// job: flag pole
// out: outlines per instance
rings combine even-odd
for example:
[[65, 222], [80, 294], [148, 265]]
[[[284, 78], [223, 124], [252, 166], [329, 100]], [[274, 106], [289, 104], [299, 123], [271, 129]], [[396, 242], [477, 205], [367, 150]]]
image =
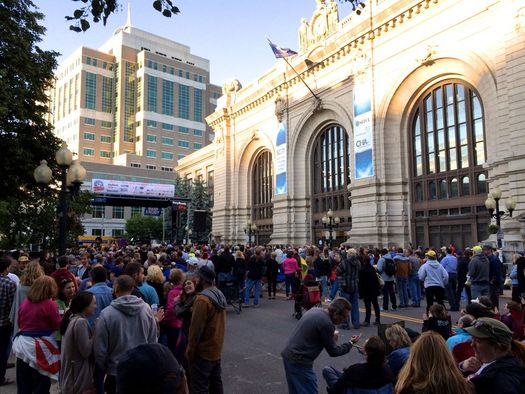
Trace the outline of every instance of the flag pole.
[[295, 73], [297, 76], [301, 81], [307, 88], [316, 100], [320, 100], [320, 99], [313, 91], [304, 80], [301, 76], [296, 70], [288, 61], [286, 58], [287, 57], [282, 57], [282, 58]]

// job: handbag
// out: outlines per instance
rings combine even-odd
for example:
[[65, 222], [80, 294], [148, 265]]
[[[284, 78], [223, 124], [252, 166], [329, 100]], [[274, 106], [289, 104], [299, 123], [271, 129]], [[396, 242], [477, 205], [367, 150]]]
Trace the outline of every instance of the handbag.
[[507, 274], [507, 276], [504, 282], [504, 286], [507, 287], [512, 287], [512, 280]]
[[384, 288], [385, 282], [379, 273], [376, 272], [376, 274], [378, 282], [380, 289]]

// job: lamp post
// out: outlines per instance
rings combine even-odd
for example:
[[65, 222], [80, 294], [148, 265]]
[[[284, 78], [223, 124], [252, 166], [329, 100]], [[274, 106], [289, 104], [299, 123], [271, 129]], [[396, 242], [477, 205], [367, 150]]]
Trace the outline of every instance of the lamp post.
[[323, 216], [322, 221], [324, 227], [328, 229], [329, 235], [329, 244], [330, 248], [332, 246], [333, 236], [333, 229], [338, 227], [340, 222], [340, 218], [338, 216], [334, 216], [332, 209], [329, 209], [325, 216]]
[[[67, 144], [63, 142], [60, 149], [55, 153], [55, 159], [61, 170], [61, 186], [59, 196], [58, 214], [59, 222], [59, 246], [58, 244], [59, 255], [65, 255], [65, 246], [67, 227], [67, 215], [68, 207], [67, 200], [68, 190], [71, 195], [75, 194], [79, 189], [85, 178], [87, 173], [85, 169], [77, 160], [73, 160], [73, 153], [67, 148]], [[46, 161], [42, 160], [40, 164], [34, 171], [33, 175], [36, 182], [42, 189], [48, 186], [52, 179], [52, 171], [47, 165]]]
[[[500, 232], [501, 224], [501, 219], [507, 217], [512, 217], [512, 214], [515, 209], [516, 205], [515, 199], [511, 196], [505, 200], [505, 204], [507, 211], [500, 211], [500, 207], [499, 202], [502, 197], [502, 191], [498, 188], [494, 188], [491, 192], [485, 202], [485, 206], [489, 212], [490, 219], [495, 218], [498, 229], [498, 233]], [[497, 235], [497, 244], [499, 250], [502, 246], [502, 240], [503, 236]]]
[[245, 234], [248, 234], [248, 244], [251, 245], [252, 241], [251, 242], [252, 236], [253, 234], [254, 236], [254, 240], [255, 242], [255, 237], [257, 230], [257, 225], [249, 219], [246, 224], [245, 228], [244, 229]]
[[187, 230], [188, 238], [187, 240], [189, 245], [191, 242], [191, 237], [193, 233], [192, 229], [189, 229]]

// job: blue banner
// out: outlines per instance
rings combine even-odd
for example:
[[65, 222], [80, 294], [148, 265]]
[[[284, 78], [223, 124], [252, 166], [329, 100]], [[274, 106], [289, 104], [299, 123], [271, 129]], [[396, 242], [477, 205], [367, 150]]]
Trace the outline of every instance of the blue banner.
[[287, 193], [287, 156], [286, 141], [287, 137], [286, 124], [285, 122], [280, 123], [276, 138], [276, 152], [275, 156], [276, 170], [276, 186], [275, 195]]
[[373, 153], [373, 115], [371, 101], [371, 93], [372, 91], [371, 84], [367, 82], [364, 82], [355, 84], [353, 97], [354, 121], [354, 142], [353, 147], [354, 151], [355, 169], [355, 179], [357, 180], [369, 177], [374, 176]]
[[163, 210], [159, 207], [145, 207], [144, 210], [144, 216], [160, 216], [162, 211]]

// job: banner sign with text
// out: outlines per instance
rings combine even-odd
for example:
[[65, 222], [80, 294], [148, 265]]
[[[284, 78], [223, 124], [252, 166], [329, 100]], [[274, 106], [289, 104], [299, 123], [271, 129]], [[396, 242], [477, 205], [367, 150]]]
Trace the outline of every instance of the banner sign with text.
[[275, 158], [276, 178], [275, 195], [287, 193], [287, 151], [286, 144], [287, 137], [286, 122], [280, 123], [276, 138], [276, 149]]
[[355, 84], [353, 97], [354, 103], [353, 107], [354, 111], [354, 144], [353, 144], [355, 164], [355, 179], [357, 180], [373, 176], [374, 175], [373, 154], [373, 116], [371, 102], [371, 98], [372, 88], [370, 83], [365, 82]]
[[159, 207], [144, 207], [144, 216], [159, 216], [161, 215], [162, 209]]
[[144, 197], [173, 198], [175, 194], [175, 186], [172, 184], [162, 184], [126, 181], [101, 179], [92, 179], [92, 192], [98, 194], [131, 196]]

